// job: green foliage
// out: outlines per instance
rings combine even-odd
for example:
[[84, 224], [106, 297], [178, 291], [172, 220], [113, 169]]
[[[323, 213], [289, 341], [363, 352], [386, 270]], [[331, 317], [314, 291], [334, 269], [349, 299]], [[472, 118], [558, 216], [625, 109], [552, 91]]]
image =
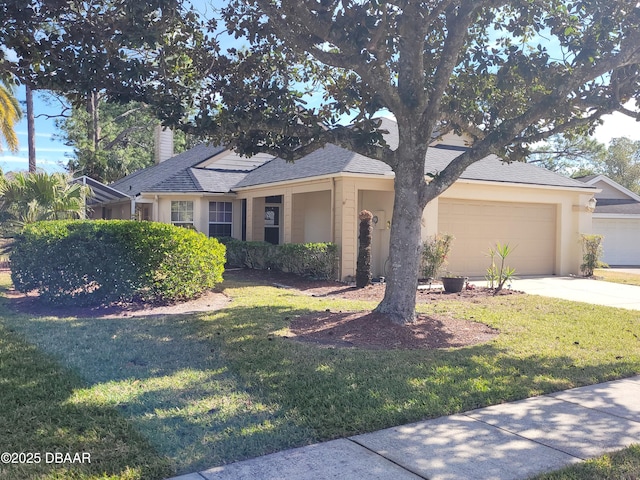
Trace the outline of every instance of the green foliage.
[[422, 276], [426, 279], [433, 279], [437, 278], [441, 270], [446, 264], [448, 255], [450, 251], [452, 243], [455, 237], [450, 234], [439, 234], [428, 239], [423, 243], [422, 254]]
[[[488, 255], [491, 261], [491, 263], [487, 270], [485, 277], [490, 288], [494, 290], [494, 295], [500, 292], [508, 281], [515, 279], [516, 270], [513, 268], [506, 265], [506, 259], [515, 248], [511, 248], [509, 244], [505, 244], [497, 243], [495, 248], [491, 247]], [[499, 264], [496, 263], [497, 258], [499, 258]]]
[[13, 90], [9, 84], [0, 80], [0, 154], [3, 150], [2, 143], [6, 143], [10, 151], [18, 152], [18, 141], [15, 129], [15, 124], [22, 118], [22, 111]]
[[61, 173], [48, 173], [42, 171], [33, 173], [16, 173], [11, 180], [0, 176], [0, 217], [3, 233], [10, 235], [26, 224], [44, 220], [54, 220], [79, 218], [84, 215], [86, 196], [91, 192], [88, 187], [75, 183], [69, 183], [70, 177]]
[[337, 245], [330, 243], [318, 243], [274, 245], [267, 242], [246, 242], [233, 239], [224, 239], [227, 249], [227, 261], [230, 266], [262, 270], [271, 269], [295, 274], [316, 279], [331, 279], [335, 278], [337, 266]]
[[[62, 133], [61, 137], [65, 144], [74, 148], [74, 152], [67, 165], [67, 169], [75, 175], [85, 175], [105, 183], [110, 183], [138, 170], [154, 164], [154, 129], [159, 123], [152, 110], [146, 105], [136, 102], [121, 104], [108, 102], [103, 99], [97, 103], [99, 135], [94, 146], [91, 133], [95, 127], [93, 116], [84, 108], [72, 106], [71, 115], [55, 123]], [[176, 131], [174, 137], [174, 152], [179, 153], [193, 145], [184, 132]]]
[[371, 212], [367, 210], [362, 210], [359, 215], [360, 222], [359, 227], [359, 245], [356, 272], [356, 286], [359, 288], [363, 288], [371, 283], [372, 278], [371, 267], [371, 253], [372, 231], [372, 220], [373, 216]]
[[169, 302], [197, 297], [222, 280], [225, 247], [217, 241], [194, 231], [165, 224], [117, 220], [119, 221], [66, 221], [40, 222], [27, 226], [17, 238], [11, 257], [12, 279], [17, 290], [26, 292], [37, 289], [43, 299], [56, 304], [101, 304], [138, 299], [150, 301]]
[[602, 241], [604, 237], [602, 235], [590, 234], [582, 234], [581, 237], [583, 256], [583, 262], [580, 267], [581, 271], [585, 277], [592, 277], [595, 269], [608, 266], [601, 259], [603, 254]]

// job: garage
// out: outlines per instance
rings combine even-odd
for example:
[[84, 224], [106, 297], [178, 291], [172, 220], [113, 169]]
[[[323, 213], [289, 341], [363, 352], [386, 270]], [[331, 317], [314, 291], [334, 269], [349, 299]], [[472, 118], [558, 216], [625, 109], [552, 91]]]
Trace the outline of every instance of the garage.
[[604, 236], [603, 243], [603, 261], [610, 265], [640, 265], [640, 215], [636, 218], [597, 218], [594, 214], [593, 223], [593, 232]]
[[468, 276], [484, 276], [490, 264], [488, 253], [490, 248], [498, 242], [503, 244], [507, 243], [514, 248], [506, 264], [516, 269], [517, 275], [546, 275], [555, 273], [556, 243], [556, 212], [557, 208], [555, 204], [542, 204], [459, 200], [453, 199], [439, 199], [438, 228], [439, 232], [452, 234], [455, 238], [450, 255], [447, 269], [452, 273]]

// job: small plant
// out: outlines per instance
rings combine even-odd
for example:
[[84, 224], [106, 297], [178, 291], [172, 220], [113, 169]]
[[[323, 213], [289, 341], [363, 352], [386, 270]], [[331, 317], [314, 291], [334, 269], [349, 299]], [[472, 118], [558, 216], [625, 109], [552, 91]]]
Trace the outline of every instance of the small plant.
[[440, 272], [447, 262], [447, 257], [450, 251], [454, 236], [449, 234], [438, 234], [425, 241], [423, 245], [422, 254], [422, 277], [428, 279], [433, 279], [437, 278]]
[[594, 234], [582, 234], [581, 236], [583, 256], [583, 262], [580, 267], [581, 271], [585, 277], [592, 277], [596, 268], [607, 267], [608, 265], [601, 261], [603, 251], [602, 244], [603, 236]]
[[371, 252], [372, 230], [372, 220], [373, 216], [371, 212], [363, 209], [359, 214], [360, 223], [359, 228], [359, 247], [356, 272], [356, 287], [362, 288], [370, 284], [372, 279], [371, 266]]
[[488, 283], [488, 287], [494, 291], [494, 295], [497, 295], [508, 281], [515, 279], [516, 270], [513, 268], [506, 265], [506, 259], [516, 247], [511, 248], [509, 244], [503, 244], [497, 243], [495, 248], [490, 248], [488, 256], [490, 257], [491, 262], [486, 274], [485, 277]]

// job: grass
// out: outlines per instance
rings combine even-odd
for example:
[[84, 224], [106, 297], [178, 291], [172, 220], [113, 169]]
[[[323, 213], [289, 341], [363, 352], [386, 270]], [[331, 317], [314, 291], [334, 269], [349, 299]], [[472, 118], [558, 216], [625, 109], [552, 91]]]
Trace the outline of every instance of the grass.
[[[118, 479], [129, 480], [167, 477], [172, 471], [167, 460], [160, 457], [143, 437], [112, 407], [95, 404], [81, 405], [70, 401], [75, 392], [85, 387], [84, 382], [75, 374], [55, 363], [50, 356], [40, 352], [34, 346], [27, 344], [9, 329], [0, 325], [0, 452], [26, 452], [40, 455], [39, 462], [35, 454], [32, 458], [35, 464], [10, 464], [0, 463], [0, 479]], [[46, 454], [55, 452], [74, 454], [84, 452], [90, 454], [90, 462], [59, 464], [48, 463]]]
[[640, 476], [640, 445], [634, 445], [625, 449], [577, 464], [558, 471], [537, 476], [533, 480], [637, 480]]
[[624, 284], [640, 286], [640, 275], [637, 274], [621, 272], [616, 270], [602, 269], [597, 269], [594, 271], [594, 275], [601, 279], [605, 281]]
[[[117, 412], [160, 454], [149, 458], [160, 470], [166, 457], [177, 473], [184, 473], [288, 448], [575, 387], [633, 375], [640, 372], [640, 312], [582, 304], [532, 296], [507, 296], [486, 299], [479, 303], [451, 301], [419, 307], [423, 312], [481, 321], [502, 331], [491, 343], [458, 349], [377, 351], [323, 348], [286, 339], [287, 327], [292, 316], [318, 310], [344, 311], [373, 308], [373, 303], [314, 298], [271, 287], [225, 282], [224, 291], [235, 299], [229, 308], [211, 313], [140, 318], [100, 319], [36, 317], [15, 314], [0, 306], [0, 323], [47, 354], [37, 362], [54, 359], [78, 376], [59, 396], [58, 408], [82, 412]], [[16, 396], [26, 401], [21, 391], [33, 382], [26, 377], [11, 375]], [[11, 443], [25, 451], [34, 446], [19, 435]], [[35, 431], [46, 418], [35, 418], [30, 428]], [[69, 438], [79, 441], [82, 434], [70, 429]], [[5, 364], [0, 361], [0, 378], [7, 378]], [[15, 407], [4, 407], [6, 419]], [[134, 465], [128, 460], [122, 460], [121, 465]], [[42, 432], [43, 440], [52, 432]]]

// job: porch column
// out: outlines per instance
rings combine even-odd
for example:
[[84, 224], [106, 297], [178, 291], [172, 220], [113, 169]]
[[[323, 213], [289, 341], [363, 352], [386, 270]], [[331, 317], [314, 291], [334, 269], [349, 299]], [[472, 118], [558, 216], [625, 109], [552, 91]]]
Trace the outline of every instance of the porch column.
[[348, 276], [355, 276], [357, 256], [357, 218], [358, 214], [357, 209], [357, 191], [353, 180], [348, 178], [336, 181], [335, 196], [335, 211], [334, 224], [335, 242], [339, 249], [340, 267], [339, 278], [344, 279]]
[[246, 197], [246, 226], [245, 224], [246, 231], [246, 241], [253, 241], [253, 217], [254, 205], [253, 201], [254, 201], [253, 197]]
[[282, 228], [284, 228], [283, 235], [283, 243], [292, 243], [292, 232], [293, 210], [292, 194], [290, 189], [286, 189], [283, 195], [283, 224]]

